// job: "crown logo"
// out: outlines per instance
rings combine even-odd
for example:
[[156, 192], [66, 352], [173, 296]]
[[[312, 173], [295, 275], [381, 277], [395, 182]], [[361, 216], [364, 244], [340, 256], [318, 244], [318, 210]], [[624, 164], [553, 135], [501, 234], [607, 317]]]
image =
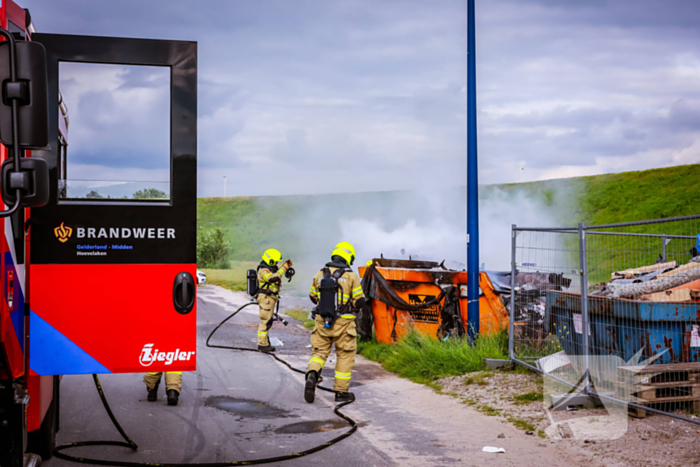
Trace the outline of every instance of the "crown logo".
[[73, 229], [64, 225], [63, 221], [60, 226], [55, 228], [54, 231], [56, 237], [61, 243], [65, 243], [71, 237]]

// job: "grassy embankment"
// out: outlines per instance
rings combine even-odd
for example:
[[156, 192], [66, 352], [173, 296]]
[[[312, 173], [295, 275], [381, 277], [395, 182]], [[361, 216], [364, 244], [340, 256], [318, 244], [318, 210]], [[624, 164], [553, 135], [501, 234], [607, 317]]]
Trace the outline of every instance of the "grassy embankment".
[[207, 275], [207, 283], [217, 285], [235, 291], [246, 291], [246, 271], [258, 267], [261, 251], [271, 239], [288, 212], [281, 208], [279, 204], [264, 204], [261, 198], [241, 197], [230, 198], [198, 198], [197, 231], [204, 231], [217, 227], [222, 228], [231, 246], [230, 253], [231, 269], [223, 270], [202, 269]]
[[[514, 201], [524, 197], [541, 202], [544, 209], [562, 226], [577, 226], [579, 221], [594, 225], [656, 219], [695, 214], [700, 210], [700, 185], [696, 181], [700, 175], [700, 164], [660, 169], [516, 184], [490, 185], [481, 187], [481, 199], [488, 199], [497, 189]], [[306, 236], [315, 223], [329, 224], [334, 222], [319, 206], [329, 202], [334, 206], [333, 212], [348, 216], [378, 214], [388, 219], [395, 213], [382, 211], [382, 205], [387, 201], [399, 206], [405, 197], [407, 203], [415, 203], [415, 199], [409, 199], [408, 192], [378, 192], [338, 195], [262, 197], [199, 198], [198, 203], [198, 230], [206, 230], [216, 227], [224, 229], [226, 237], [231, 243], [231, 261], [258, 261], [261, 249], [273, 244], [281, 250], [298, 252], [314, 249], [317, 245], [310, 244]], [[318, 218], [313, 217], [318, 210]]]
[[696, 181], [700, 173], [700, 164], [695, 164], [658, 169], [533, 182], [526, 183], [483, 186], [482, 195], [488, 195], [491, 190], [498, 189], [518, 197], [524, 196], [541, 200], [546, 207], [553, 208], [549, 211], [557, 214], [557, 221], [562, 226], [577, 226], [580, 221], [590, 225], [599, 225], [657, 219], [696, 214], [700, 211], [700, 186]]
[[[661, 169], [518, 184], [495, 185], [482, 187], [482, 195], [485, 199], [497, 189], [514, 198], [527, 197], [540, 201], [546, 210], [554, 215], [561, 226], [574, 226], [581, 222], [591, 225], [637, 221], [695, 214], [700, 210], [700, 184], [695, 183], [700, 175], [700, 164]], [[233, 269], [226, 271], [206, 271], [210, 282], [236, 290], [245, 290], [245, 270], [257, 263], [259, 253], [266, 245], [273, 244], [288, 251], [302, 251], [316, 245], [308, 245], [294, 227], [294, 219], [313, 206], [315, 196], [277, 198], [273, 197], [206, 198], [198, 200], [198, 229], [223, 227], [232, 246]], [[375, 343], [363, 344], [363, 355], [382, 364], [388, 369], [417, 382], [429, 384], [442, 377], [483, 369], [482, 358], [502, 358], [506, 353], [500, 338], [481, 339], [473, 349], [453, 341], [441, 343], [431, 338], [412, 335], [400, 343], [390, 346]], [[589, 267], [591, 282], [608, 277], [610, 269], [622, 269], [631, 263], [653, 263], [661, 249], [654, 247], [631, 255], [624, 252], [636, 248], [635, 240], [627, 238], [603, 238], [599, 236], [589, 244]], [[343, 197], [345, 203], [371, 207], [373, 200], [400, 196], [396, 192], [351, 194]], [[680, 226], [651, 226], [644, 227], [646, 233], [677, 233], [666, 229], [682, 230]], [[676, 241], [678, 258], [683, 259], [687, 246]], [[298, 319], [305, 320], [306, 312], [300, 310]], [[344, 204], [339, 211], [348, 211]], [[687, 224], [682, 231], [687, 234]]]
[[[555, 213], [558, 225], [576, 227], [580, 221], [590, 225], [602, 225], [685, 216], [700, 213], [700, 185], [696, 181], [700, 173], [700, 164], [659, 169], [537, 182], [483, 187], [486, 193], [496, 188], [514, 196], [523, 196], [541, 200], [549, 213]], [[609, 280], [611, 271], [655, 263], [662, 250], [661, 239], [599, 235], [587, 235], [589, 285]], [[700, 232], [700, 225], [694, 221], [607, 229], [616, 232], [630, 233], [694, 235]], [[578, 239], [576, 234], [561, 234], [557, 237], [564, 240], [555, 246], [550, 243], [549, 248], [563, 248], [569, 251], [570, 258], [565, 258], [566, 253], [560, 251], [558, 262], [578, 267]], [[674, 240], [667, 246], [667, 257], [685, 264], [690, 258], [688, 252], [695, 240]], [[553, 241], [554, 237], [540, 235], [540, 241]]]
[[255, 262], [239, 261], [231, 261], [231, 269], [225, 269], [221, 270], [215, 269], [201, 269], [207, 276], [207, 283], [220, 286], [233, 291], [246, 291], [246, 271], [249, 269], [253, 269], [259, 264]]

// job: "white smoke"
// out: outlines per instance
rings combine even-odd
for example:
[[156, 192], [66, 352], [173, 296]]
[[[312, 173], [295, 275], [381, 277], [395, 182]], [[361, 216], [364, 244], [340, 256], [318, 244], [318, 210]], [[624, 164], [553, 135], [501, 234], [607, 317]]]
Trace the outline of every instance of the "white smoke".
[[[461, 203], [447, 197], [442, 204], [457, 205], [450, 216], [446, 216], [444, 210], [441, 215], [419, 221], [416, 212], [408, 212], [403, 224], [387, 227], [365, 218], [339, 219], [341, 238], [351, 242], [355, 246], [359, 265], [382, 254], [387, 258], [409, 258], [436, 261], [445, 260], [448, 267], [462, 269], [466, 267], [467, 255], [466, 200], [462, 198]], [[489, 192], [487, 198], [482, 198], [479, 205], [480, 265], [489, 270], [509, 270], [511, 262], [511, 232], [513, 224], [532, 227], [547, 227], [557, 225], [553, 213], [539, 200], [520, 194], [513, 194], [494, 189]], [[433, 191], [426, 200], [428, 205], [433, 204], [437, 195]]]
[[[346, 240], [355, 246], [357, 256], [355, 270], [372, 258], [410, 258], [440, 262], [444, 260], [447, 267], [454, 269], [465, 269], [467, 264], [466, 187], [437, 190], [324, 195], [289, 200], [289, 208], [298, 213], [280, 234], [285, 239], [294, 240], [292, 249], [288, 255], [294, 259], [298, 277], [288, 287], [303, 295], [307, 293], [311, 278], [330, 258], [334, 245]], [[491, 187], [485, 187], [480, 198], [480, 264], [488, 270], [510, 270], [511, 256], [511, 224], [522, 226], [557, 226], [555, 212], [534, 196], [527, 196], [523, 190], [509, 192]]]
[[509, 193], [495, 188], [489, 193], [488, 198], [482, 198], [479, 206], [480, 248], [480, 263], [484, 264], [486, 270], [511, 270], [511, 247], [512, 224], [522, 227], [553, 227], [558, 226], [557, 215], [553, 208], [548, 207], [540, 200], [522, 193]]
[[382, 229], [376, 222], [372, 222], [365, 219], [340, 219], [342, 237], [352, 239], [356, 250], [357, 258], [363, 263], [372, 258], [378, 258], [382, 255], [387, 258], [408, 258], [438, 261], [447, 260], [452, 263], [457, 263], [457, 267], [465, 267], [463, 262], [466, 257], [466, 228], [455, 225], [442, 218], [437, 218], [429, 225], [419, 225], [415, 219], [408, 219], [405, 224], [394, 229]]

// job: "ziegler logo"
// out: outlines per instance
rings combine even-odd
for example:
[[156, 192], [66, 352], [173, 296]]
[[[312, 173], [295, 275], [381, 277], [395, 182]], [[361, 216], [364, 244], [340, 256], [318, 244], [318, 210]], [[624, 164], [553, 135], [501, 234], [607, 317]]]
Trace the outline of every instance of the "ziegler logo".
[[165, 365], [170, 365], [176, 361], [189, 361], [195, 353], [194, 351], [186, 352], [188, 351], [181, 351], [177, 349], [173, 352], [161, 352], [157, 349], [153, 349], [154, 343], [144, 345], [139, 358], [140, 365], [147, 367], [151, 365], [155, 362], [164, 362]]
[[59, 241], [59, 242], [64, 243], [71, 237], [73, 230], [71, 227], [64, 226], [63, 221], [60, 226], [55, 228], [54, 231], [55, 235]]

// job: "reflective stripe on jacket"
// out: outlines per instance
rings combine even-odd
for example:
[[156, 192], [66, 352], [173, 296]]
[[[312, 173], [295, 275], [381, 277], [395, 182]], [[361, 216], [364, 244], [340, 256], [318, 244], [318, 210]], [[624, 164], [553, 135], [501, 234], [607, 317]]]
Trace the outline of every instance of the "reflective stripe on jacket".
[[257, 275], [259, 289], [266, 289], [275, 294], [279, 293], [281, 281], [282, 278], [286, 272], [286, 267], [280, 267], [277, 272], [273, 272], [269, 269], [264, 267], [258, 270], [258, 277]]

